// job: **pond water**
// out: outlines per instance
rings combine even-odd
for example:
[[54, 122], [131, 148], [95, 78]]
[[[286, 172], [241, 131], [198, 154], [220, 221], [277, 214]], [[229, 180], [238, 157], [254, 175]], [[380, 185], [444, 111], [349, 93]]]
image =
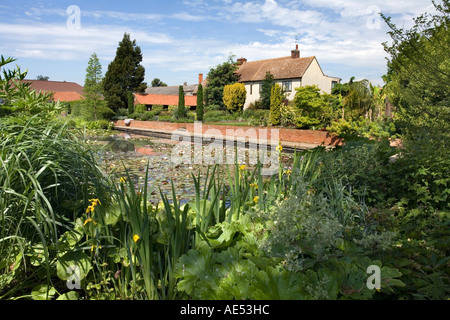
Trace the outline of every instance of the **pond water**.
[[[211, 152], [211, 146], [207, 144], [200, 145], [188, 144], [170, 139], [136, 135], [131, 135], [127, 133], [119, 133], [114, 135], [105, 137], [91, 137], [90, 143], [99, 147], [97, 153], [99, 165], [105, 172], [114, 174], [117, 179], [128, 176], [132, 179], [136, 185], [143, 186], [146, 171], [148, 166], [148, 180], [149, 188], [154, 188], [150, 200], [160, 202], [159, 189], [171, 199], [172, 191], [171, 183], [173, 182], [178, 200], [183, 204], [195, 198], [195, 189], [192, 174], [196, 176], [200, 174], [202, 187], [205, 183], [205, 177], [208, 170], [208, 164], [205, 160], [214, 156], [219, 152], [226, 152], [225, 148], [216, 148]], [[235, 168], [233, 164], [236, 157], [239, 165], [245, 164], [248, 170], [252, 170], [254, 162], [252, 152], [256, 152], [244, 146], [236, 147], [237, 154], [233, 153], [229, 161], [217, 161], [219, 173], [227, 180], [228, 175], [227, 171]], [[284, 167], [288, 168], [292, 159], [292, 155], [283, 153], [281, 159]], [[195, 155], [200, 151], [203, 157], [201, 161], [196, 161]], [[174, 155], [182, 155], [182, 157], [174, 157]], [[184, 150], [181, 154], [178, 150]]]

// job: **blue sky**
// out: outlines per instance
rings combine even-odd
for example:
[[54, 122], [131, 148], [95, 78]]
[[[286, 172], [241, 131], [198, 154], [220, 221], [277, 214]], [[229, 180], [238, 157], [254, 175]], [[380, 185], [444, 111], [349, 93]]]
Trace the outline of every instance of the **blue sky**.
[[[422, 13], [434, 11], [431, 0], [366, 0], [254, 0], [250, 1], [212, 0], [146, 1], [142, 0], [120, 1], [109, 0], [11, 1], [0, 0], [0, 54], [18, 59], [16, 63], [23, 69], [28, 69], [28, 79], [34, 79], [39, 75], [49, 76], [50, 80], [76, 82], [83, 85], [88, 60], [92, 53], [97, 52], [105, 74], [108, 65], [114, 58], [117, 47], [125, 32], [130, 33], [142, 50], [147, 84], [157, 77], [169, 85], [192, 84], [197, 83], [199, 73], [207, 74], [209, 69], [223, 63], [232, 53], [236, 58], [245, 57], [249, 61], [288, 56], [297, 42], [302, 56], [316, 56], [325, 74], [342, 78], [345, 83], [354, 75], [357, 79], [367, 79], [376, 84], [382, 84], [381, 77], [386, 71], [386, 56], [381, 43], [389, 40], [388, 29], [376, 13], [380, 11], [391, 17], [398, 26], [411, 26], [412, 18]], [[79, 8], [80, 16], [72, 8]]]

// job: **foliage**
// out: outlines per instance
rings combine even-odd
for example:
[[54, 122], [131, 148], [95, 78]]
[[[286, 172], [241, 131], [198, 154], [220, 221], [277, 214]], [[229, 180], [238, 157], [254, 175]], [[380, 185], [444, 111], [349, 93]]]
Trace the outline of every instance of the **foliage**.
[[1, 55], [0, 66], [2, 73], [0, 76], [0, 99], [2, 102], [0, 105], [0, 116], [7, 115], [35, 115], [39, 113], [41, 117], [53, 117], [61, 111], [62, 107], [59, 103], [48, 102], [52, 100], [52, 93], [38, 92], [32, 90], [29, 83], [24, 81], [28, 72], [22, 72], [18, 66], [12, 70], [6, 69], [5, 66], [15, 61], [13, 58], [5, 58]]
[[201, 84], [199, 84], [197, 92], [197, 100], [196, 117], [197, 121], [203, 121], [204, 115], [204, 109], [203, 102], [204, 104], [203, 93], [203, 85]]
[[270, 109], [271, 103], [271, 95], [275, 84], [274, 80], [274, 76], [269, 72], [271, 71], [267, 71], [264, 79], [261, 85], [261, 91], [260, 96], [261, 108], [264, 109]]
[[335, 114], [331, 103], [332, 97], [326, 94], [321, 94], [318, 86], [315, 85], [311, 86], [306, 86], [297, 88], [294, 100], [294, 104], [297, 112], [297, 116], [295, 119], [296, 128], [310, 128], [314, 127], [321, 128], [329, 124]]
[[441, 4], [433, 2], [437, 13], [433, 15], [429, 14], [424, 14], [414, 19], [414, 26], [408, 30], [396, 27], [387, 16], [381, 15], [390, 29], [389, 34], [392, 40], [390, 44], [384, 43], [385, 51], [391, 55], [388, 64], [388, 72], [386, 76], [388, 96], [390, 101], [395, 105], [399, 124], [403, 129], [405, 134], [410, 135], [413, 140], [415, 135], [419, 140], [425, 135], [436, 138], [448, 140], [450, 130], [449, 126], [450, 114], [449, 96], [450, 66], [448, 62], [448, 53], [450, 48], [449, 19], [450, 4], [448, 0], [443, 0]]
[[102, 67], [97, 56], [94, 52], [90, 57], [86, 71], [85, 82], [83, 90], [85, 99], [81, 103], [85, 109], [82, 113], [84, 118], [89, 118], [93, 117], [94, 120], [103, 119], [105, 118], [107, 107], [103, 100]]
[[154, 87], [166, 87], [167, 85], [167, 84], [163, 82], [158, 78], [154, 78], [151, 83], [151, 86]]
[[71, 103], [71, 114], [75, 117], [79, 117], [87, 121], [93, 121], [91, 120], [97, 121], [94, 119], [101, 120], [107, 120], [111, 119], [114, 115], [114, 113], [111, 109], [107, 107], [105, 101], [96, 101], [85, 99], [80, 101]]
[[229, 85], [225, 85], [223, 93], [223, 102], [227, 109], [231, 112], [241, 112], [245, 103], [246, 97], [246, 91], [244, 83], [236, 83]]
[[275, 84], [272, 88], [270, 98], [270, 123], [275, 126], [280, 124], [281, 116], [281, 110], [283, 102], [283, 96], [281, 88], [278, 84]]
[[124, 36], [117, 49], [116, 55], [114, 59], [109, 65], [103, 83], [105, 100], [107, 101], [108, 107], [115, 111], [120, 108], [124, 108], [128, 106], [128, 92], [143, 92], [146, 88], [146, 84], [143, 82], [145, 77], [145, 68], [140, 64], [142, 61], [142, 55], [140, 47], [136, 45], [136, 40], [131, 41], [129, 34], [125, 33]]
[[224, 87], [231, 84], [235, 83], [240, 79], [236, 72], [237, 66], [235, 61], [233, 61], [234, 57], [230, 56], [227, 61], [213, 68], [211, 68], [207, 76], [207, 85], [204, 92], [204, 98], [206, 106], [210, 107], [210, 106], [214, 105], [218, 106], [221, 110], [226, 110], [223, 100]]
[[144, 114], [142, 113], [146, 112], [146, 108], [145, 105], [141, 104], [137, 104], [135, 107], [134, 113], [139, 114]]
[[359, 120], [349, 121], [341, 119], [332, 123], [330, 127], [326, 128], [329, 132], [337, 136], [345, 138], [349, 138], [352, 136], [358, 136], [366, 138], [381, 139], [396, 138], [396, 130], [394, 121], [390, 120], [382, 121], [371, 121], [370, 119], [361, 117]]
[[183, 86], [179, 86], [179, 92], [178, 107], [175, 115], [177, 119], [180, 119], [186, 117], [187, 113], [187, 110], [185, 106], [185, 98], [184, 93]]

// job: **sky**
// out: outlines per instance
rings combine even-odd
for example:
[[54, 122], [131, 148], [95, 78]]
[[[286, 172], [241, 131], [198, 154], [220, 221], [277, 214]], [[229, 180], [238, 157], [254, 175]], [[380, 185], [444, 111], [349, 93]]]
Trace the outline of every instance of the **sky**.
[[302, 57], [315, 56], [326, 75], [342, 78], [342, 82], [346, 82], [353, 76], [358, 80], [367, 79], [374, 84], [383, 85], [381, 77], [386, 73], [386, 55], [382, 43], [390, 40], [388, 27], [377, 13], [381, 12], [390, 17], [397, 26], [407, 28], [411, 26], [414, 18], [425, 12], [431, 13], [435, 10], [430, 0], [255, 0], [201, 0], [157, 1], [131, 0], [123, 1], [107, 0], [11, 1], [0, 0], [0, 56], [17, 58], [15, 63], [23, 70], [28, 70], [27, 79], [35, 79], [39, 75], [48, 76], [49, 80], [76, 82], [83, 86], [89, 57], [95, 52], [99, 58], [104, 75], [110, 62], [114, 59], [118, 45], [125, 33], [129, 33], [142, 51], [147, 83], [157, 78], [169, 85], [198, 84], [198, 73], [208, 74], [209, 70], [226, 61], [232, 55], [235, 59], [243, 57], [250, 61], [288, 56], [297, 43]]

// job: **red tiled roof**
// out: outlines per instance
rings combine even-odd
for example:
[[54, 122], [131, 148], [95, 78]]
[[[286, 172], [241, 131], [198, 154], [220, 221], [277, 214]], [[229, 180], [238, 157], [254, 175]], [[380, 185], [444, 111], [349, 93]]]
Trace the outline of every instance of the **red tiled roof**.
[[[178, 105], [179, 95], [172, 95], [150, 94], [141, 94], [135, 93], [135, 104], [154, 105]], [[197, 96], [185, 96], [185, 106], [197, 106]]]
[[67, 102], [76, 101], [84, 99], [84, 97], [78, 93], [76, 92], [54, 92], [53, 96], [53, 100], [56, 102], [58, 101], [63, 102]]
[[83, 95], [83, 87], [77, 83], [71, 82], [50, 81], [34, 80], [23, 80], [23, 82], [30, 83], [31, 88], [36, 91], [55, 92], [75, 92], [79, 94], [79, 95]]
[[237, 71], [240, 76], [240, 82], [255, 81], [263, 81], [268, 70], [274, 77], [274, 79], [285, 79], [298, 78], [302, 77], [315, 57], [296, 58], [296, 60], [290, 56], [279, 58], [262, 60], [250, 62], [246, 62], [241, 65]]

